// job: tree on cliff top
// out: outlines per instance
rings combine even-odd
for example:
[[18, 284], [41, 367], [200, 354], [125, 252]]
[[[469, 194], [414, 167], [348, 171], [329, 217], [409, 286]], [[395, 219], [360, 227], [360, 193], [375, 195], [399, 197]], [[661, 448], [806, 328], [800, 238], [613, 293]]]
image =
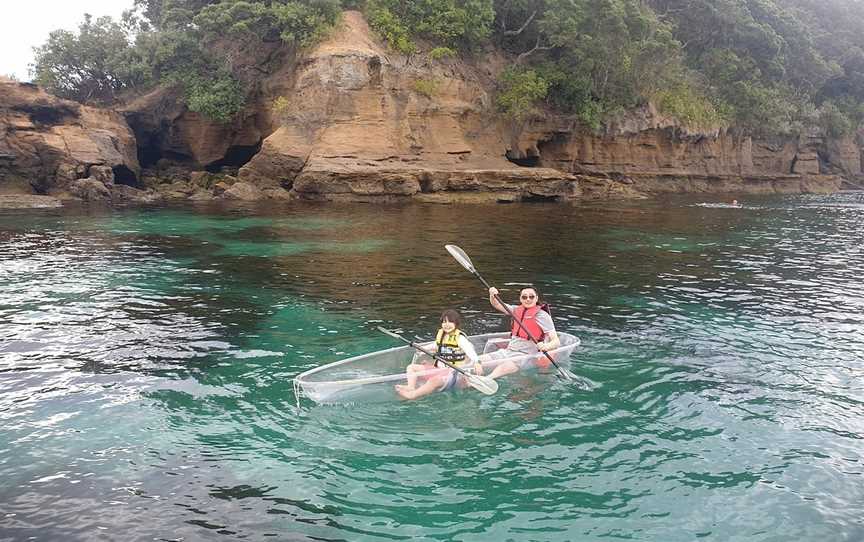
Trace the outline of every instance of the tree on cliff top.
[[[532, 70], [536, 88], [547, 86], [546, 105], [573, 114], [589, 126], [598, 127], [609, 115], [651, 100], [667, 113], [691, 124], [731, 124], [757, 134], [793, 133], [818, 121], [833, 133], [851, 133], [864, 119], [864, 14], [861, 0], [136, 0], [137, 14], [117, 23], [105, 18], [85, 20], [77, 32], [56, 31], [38, 51], [33, 71], [37, 82], [58, 95], [83, 101], [110, 101], [121, 92], [167, 81], [182, 87], [190, 108], [218, 120], [230, 120], [241, 108], [254, 80], [238, 64], [247, 52], [266, 50], [270, 43], [289, 42], [295, 49], [315, 42], [335, 24], [342, 8], [363, 8], [371, 25], [396, 51], [414, 55], [422, 43], [432, 59], [480, 49], [494, 43], [522, 70]], [[227, 50], [244, 50], [244, 55], [219, 54]], [[502, 80], [501, 90], [511, 84]]]
[[220, 122], [228, 122], [244, 107], [246, 90], [235, 72], [236, 67], [230, 60], [217, 54], [218, 44], [233, 40], [248, 40], [255, 51], [255, 42], [280, 41], [299, 46], [309, 45], [325, 34], [335, 23], [341, 13], [340, 0], [249, 0], [136, 0], [137, 13], [126, 13], [120, 24], [105, 16], [94, 22], [88, 15], [77, 33], [60, 30], [53, 32], [47, 43], [38, 48], [33, 70], [38, 83], [57, 95], [81, 101], [111, 102], [124, 90], [147, 86], [162, 82], [181, 87], [188, 108]]
[[[649, 5], [675, 25], [674, 35], [683, 43], [687, 66], [704, 76], [711, 98], [727, 107], [736, 125], [752, 133], [766, 134], [797, 133], [806, 125], [811, 125], [825, 100], [844, 100], [850, 93], [838, 82], [854, 80], [855, 68], [844, 62], [861, 49], [864, 32], [864, 10], [857, 0], [649, 0]], [[843, 111], [832, 111], [831, 117], [839, 122], [832, 130], [847, 130], [854, 124]], [[857, 96], [852, 101], [860, 101], [864, 96]], [[835, 32], [835, 29], [849, 29], [845, 32]], [[852, 105], [847, 112], [856, 110]]]
[[52, 31], [44, 46], [34, 48], [35, 61], [31, 68], [34, 81], [59, 96], [83, 102], [112, 102], [119, 92], [145, 84], [149, 81], [150, 71], [146, 61], [130, 42], [129, 21], [126, 17], [121, 25], [109, 17], [100, 17], [94, 21], [90, 14], [85, 14], [84, 22], [79, 25], [78, 33], [61, 30]]

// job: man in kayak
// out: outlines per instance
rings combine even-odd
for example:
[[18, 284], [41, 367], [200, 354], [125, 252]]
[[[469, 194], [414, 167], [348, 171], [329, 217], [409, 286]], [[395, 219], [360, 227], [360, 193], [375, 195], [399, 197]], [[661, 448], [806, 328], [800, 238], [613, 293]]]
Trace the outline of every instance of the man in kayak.
[[[480, 356], [481, 363], [490, 360], [535, 354], [545, 351], [549, 351], [559, 347], [560, 343], [551, 315], [539, 305], [539, 295], [535, 287], [524, 287], [520, 292], [520, 305], [516, 307], [510, 305], [504, 306], [497, 298], [499, 291], [492, 286], [489, 290], [489, 299], [492, 307], [506, 315], [508, 307], [515, 317], [511, 324], [511, 337], [506, 348]], [[488, 376], [493, 379], [519, 371], [520, 367], [513, 361], [507, 360], [497, 366]], [[521, 327], [514, 319], [521, 321]]]
[[[441, 324], [434, 343], [426, 346], [434, 346], [435, 352], [437, 356], [466, 371], [473, 370], [475, 374], [482, 375], [482, 367], [478, 362], [478, 357], [472, 344], [459, 328], [461, 324], [461, 315], [453, 309], [442, 312]], [[412, 362], [406, 369], [407, 384], [395, 386], [396, 391], [403, 399], [416, 399], [435, 392], [464, 387], [468, 385], [466, 377], [454, 370], [444, 367], [440, 371], [435, 371], [435, 367], [444, 366], [436, 361], [429, 360], [429, 363], [418, 363]], [[431, 373], [423, 384], [417, 387], [417, 382], [423, 373]]]

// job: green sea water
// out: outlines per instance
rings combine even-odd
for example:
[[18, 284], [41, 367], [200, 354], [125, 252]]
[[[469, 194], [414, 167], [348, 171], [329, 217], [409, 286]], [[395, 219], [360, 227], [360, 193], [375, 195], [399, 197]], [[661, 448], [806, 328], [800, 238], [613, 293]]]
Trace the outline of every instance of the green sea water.
[[[754, 198], [737, 207], [691, 197], [600, 205], [315, 205], [94, 208], [0, 211], [0, 540], [427, 540], [860, 541], [864, 535], [864, 194]], [[587, 390], [545, 374], [508, 376], [492, 397], [469, 390], [434, 395], [416, 402], [392, 400], [334, 406], [296, 400], [291, 379], [306, 369], [397, 344], [374, 329], [380, 325], [428, 340], [443, 309], [459, 308], [470, 334], [503, 330], [505, 322], [490, 308], [482, 285], [446, 253], [445, 243], [462, 246], [484, 277], [514, 303], [521, 285], [534, 283], [552, 306], [557, 327], [582, 339], [570, 369], [598, 385]]]

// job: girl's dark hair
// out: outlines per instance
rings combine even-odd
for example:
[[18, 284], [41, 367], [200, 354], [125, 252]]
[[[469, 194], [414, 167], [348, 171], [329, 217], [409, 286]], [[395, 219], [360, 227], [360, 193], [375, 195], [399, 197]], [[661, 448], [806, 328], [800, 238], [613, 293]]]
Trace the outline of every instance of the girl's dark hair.
[[448, 321], [454, 324], [458, 330], [461, 326], [461, 315], [457, 311], [452, 309], [448, 309], [443, 312], [441, 316], [441, 322]]

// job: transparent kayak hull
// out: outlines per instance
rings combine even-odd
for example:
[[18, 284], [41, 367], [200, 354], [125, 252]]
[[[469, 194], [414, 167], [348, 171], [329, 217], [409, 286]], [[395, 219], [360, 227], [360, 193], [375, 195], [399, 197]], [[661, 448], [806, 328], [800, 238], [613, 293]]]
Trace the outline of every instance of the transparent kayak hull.
[[[309, 370], [295, 377], [294, 384], [298, 402], [301, 394], [319, 403], [377, 402], [398, 399], [393, 386], [406, 382], [405, 368], [409, 363], [425, 356], [407, 345], [352, 357]], [[524, 371], [554, 372], [555, 368], [542, 354], [532, 353], [484, 361], [484, 375], [488, 373], [504, 361], [513, 361]], [[509, 338], [508, 332], [477, 335], [469, 337], [476, 350], [485, 354], [506, 348]], [[571, 334], [559, 333], [561, 345], [549, 353], [558, 365], [568, 368], [572, 352], [580, 345], [580, 340]], [[450, 371], [446, 368], [431, 368], [418, 374], [419, 379]]]

